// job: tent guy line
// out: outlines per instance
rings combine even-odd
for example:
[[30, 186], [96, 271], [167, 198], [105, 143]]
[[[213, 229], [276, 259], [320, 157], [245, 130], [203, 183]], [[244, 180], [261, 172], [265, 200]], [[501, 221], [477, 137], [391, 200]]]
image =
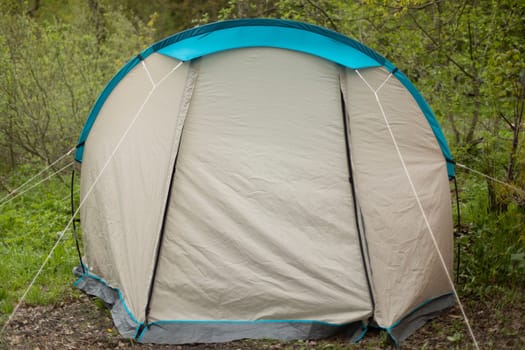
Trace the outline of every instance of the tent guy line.
[[[183, 62], [180, 63], [163, 77], [157, 84], [153, 84], [152, 88], [134, 117], [124, 132], [108, 158], [104, 165], [91, 185], [86, 192], [78, 207], [73, 214], [63, 230], [61, 232], [56, 242], [29, 284], [3, 326], [0, 333], [4, 333], [5, 330], [10, 323], [17, 312], [20, 306], [25, 299], [29, 291], [32, 287], [48, 262], [61, 241], [90, 195], [106, 169], [113, 159], [116, 153], [141, 114], [143, 109], [151, 97], [157, 86], [159, 86], [164, 80], [181, 66]], [[71, 166], [75, 162], [70, 162], [67, 167]], [[59, 159], [59, 160], [71, 153], [71, 151]], [[147, 72], [147, 68], [144, 64], [144, 68]]]
[[[27, 188], [24, 188], [24, 190], [9, 198], [3, 202], [0, 203], [0, 208], [1, 208], [13, 200], [31, 190], [56, 175], [70, 167], [74, 165], [75, 161], [72, 161], [66, 165], [58, 170], [54, 172], [32, 185]], [[32, 178], [32, 179], [36, 178], [36, 176]], [[15, 191], [14, 191], [10, 193], [15, 193]], [[39, 173], [40, 174], [43, 172]], [[28, 183], [30, 182], [25, 182]]]
[[0, 206], [11, 196], [17, 195], [16, 194], [16, 193], [26, 186], [43, 173], [50, 168], [66, 157], [70, 155], [76, 148], [74, 147], [68, 151], [53, 162], [47, 166], [45, 167], [39, 172], [30, 178], [21, 185], [16, 188], [8, 193], [8, 194], [1, 199], [0, 200]]
[[141, 63], [144, 68], [151, 83], [153, 87], [156, 85], [148, 69], [147, 68], [146, 63], [143, 61], [141, 61]]
[[[66, 199], [70, 200], [71, 198], [71, 194], [67, 194], [69, 195], [63, 197], [62, 199], [61, 197], [61, 201], [65, 201]], [[73, 193], [73, 195], [75, 195], [77, 194], [81, 191], [77, 189], [77, 191], [76, 189]]]
[[507, 187], [523, 195], [525, 195], [525, 189], [522, 189], [515, 186], [490, 176], [483, 173], [474, 169], [470, 168], [463, 164], [459, 163], [454, 163], [459, 167], [472, 172], [478, 175], [486, 178], [494, 182], [498, 183]]
[[374, 95], [378, 105], [398, 156], [413, 193], [418, 206], [437, 253], [445, 273], [464, 319], [469, 332], [476, 349], [479, 350], [479, 345], [471, 327], [469, 319], [466, 314], [462, 303], [460, 299], [449, 271], [436, 239], [434, 233], [422, 204], [421, 200], [419, 196], [403, 156], [401, 152], [397, 141], [378, 95], [379, 90], [384, 86], [387, 81], [391, 78], [392, 74], [389, 74], [383, 82], [375, 91], [357, 69], [356, 74], [360, 77]]

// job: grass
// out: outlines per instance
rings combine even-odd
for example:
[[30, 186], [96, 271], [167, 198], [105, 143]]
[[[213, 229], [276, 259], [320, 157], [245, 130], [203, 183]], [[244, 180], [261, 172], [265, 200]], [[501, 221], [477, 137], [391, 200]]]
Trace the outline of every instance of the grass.
[[462, 185], [463, 190], [460, 196], [461, 202], [462, 226], [469, 228], [459, 239], [461, 246], [461, 257], [460, 280], [463, 294], [481, 297], [506, 290], [510, 292], [517, 289], [522, 290], [525, 286], [525, 211], [515, 203], [510, 203], [505, 211], [499, 212], [489, 212], [488, 205], [486, 183], [475, 178], [464, 176]]
[[[55, 177], [0, 207], [0, 282], [0, 326], [4, 324], [13, 309], [54, 245], [71, 217], [70, 210], [70, 188], [68, 175], [63, 175], [63, 180]], [[74, 293], [71, 284], [74, 280], [72, 269], [78, 262], [78, 258], [71, 232], [67, 232], [62, 243], [58, 245], [47, 265], [27, 295], [25, 302], [29, 304], [47, 304], [56, 302]], [[24, 173], [24, 169], [11, 178], [10, 184], [13, 188], [22, 183], [29, 177]], [[1, 192], [0, 197], [3, 198], [7, 193]]]

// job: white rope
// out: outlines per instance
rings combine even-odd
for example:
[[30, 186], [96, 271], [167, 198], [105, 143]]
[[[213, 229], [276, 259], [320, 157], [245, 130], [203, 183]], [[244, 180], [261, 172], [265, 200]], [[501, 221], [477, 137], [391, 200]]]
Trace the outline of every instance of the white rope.
[[146, 64], [143, 59], [141, 62], [141, 63], [146, 72], [147, 75], [153, 87], [155, 87], [155, 83], [148, 69], [147, 68]]
[[0, 198], [0, 203], [2, 203], [9, 197], [13, 195], [19, 191], [25, 186], [27, 185], [33, 180], [39, 176], [51, 167], [58, 163], [60, 161], [64, 158], [70, 155], [75, 149], [74, 147], [67, 152], [61, 156], [56, 160], [40, 171], [40, 172], [33, 176], [21, 185], [15, 189], [13, 190], [1, 199]]
[[502, 181], [490, 176], [473, 169], [466, 166], [460, 163], [455, 163], [457, 166], [470, 171], [476, 174], [486, 178], [510, 188], [519, 193], [524, 194], [525, 194], [525, 189], [521, 189], [508, 183]]
[[470, 334], [476, 349], [479, 350], [479, 346], [476, 338], [472, 330], [470, 323], [458, 294], [451, 276], [448, 270], [447, 265], [440, 250], [436, 239], [418, 194], [399, 147], [378, 95], [378, 92], [390, 78], [393, 74], [389, 74], [385, 81], [377, 90], [374, 90], [360, 73], [357, 69], [356, 72], [374, 94], [376, 100], [384, 120], [391, 138], [404, 171], [416, 200], [418, 206], [422, 214], [424, 221], [440, 260], [453, 292]]
[[[139, 109], [125, 131], [123, 133], [109, 157], [93, 182], [86, 192], [81, 202], [64, 229], [53, 247], [28, 286], [4, 325], [0, 333], [4, 332], [8, 325], [12, 320], [26, 296], [43, 270], [43, 269], [51, 257], [53, 253], [69, 228], [91, 193], [118, 150], [131, 129], [136, 122], [142, 111], [158, 86], [170, 75], [178, 69], [183, 64], [182, 60], [177, 66], [167, 73], [165, 77], [152, 87]], [[147, 68], [144, 64], [143, 68], [147, 70]]]
[[2, 203], [0, 203], [0, 208], [1, 208], [13, 200], [26, 193], [39, 185], [44, 182], [48, 180], [59, 173], [70, 167], [74, 164], [74, 160], [65, 166], [54, 172], [49, 175], [31, 186], [18, 193], [14, 196], [8, 199]]

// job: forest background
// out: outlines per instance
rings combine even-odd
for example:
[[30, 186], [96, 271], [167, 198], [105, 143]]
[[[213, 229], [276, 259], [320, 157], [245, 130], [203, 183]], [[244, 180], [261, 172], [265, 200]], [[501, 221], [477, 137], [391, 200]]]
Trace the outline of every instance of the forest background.
[[[481, 300], [498, 298], [503, 303], [523, 303], [525, 280], [525, 3], [518, 0], [354, 0], [350, 1], [270, 0], [160, 0], [152, 1], [130, 0], [0, 0], [0, 282], [0, 325], [4, 322], [70, 218], [69, 200], [71, 156], [36, 178], [41, 181], [57, 170], [58, 175], [15, 199], [13, 190], [65, 153], [74, 146], [91, 107], [104, 86], [126, 61], [154, 42], [184, 29], [218, 20], [252, 17], [269, 17], [298, 20], [330, 28], [358, 40], [386, 57], [408, 76], [428, 101], [442, 126], [457, 162], [510, 185], [504, 185], [461, 168], [456, 169], [461, 224], [455, 228], [461, 264], [456, 277], [461, 297]], [[71, 270], [78, 258], [71, 238], [58, 247], [45, 270], [26, 298], [29, 304], [53, 303], [71, 294]]]

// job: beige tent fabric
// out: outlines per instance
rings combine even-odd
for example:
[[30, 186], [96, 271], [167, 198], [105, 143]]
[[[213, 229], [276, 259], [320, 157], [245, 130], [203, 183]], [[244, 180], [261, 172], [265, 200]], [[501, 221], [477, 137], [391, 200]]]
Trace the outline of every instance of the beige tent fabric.
[[[364, 218], [370, 257], [376, 307], [375, 318], [380, 326], [388, 327], [424, 301], [449, 292], [451, 288], [416, 201], [375, 97], [368, 85], [353, 70], [346, 70], [346, 99], [350, 122], [351, 144], [357, 188], [357, 194]], [[400, 82], [383, 68], [371, 68], [359, 72], [374, 91], [380, 88], [378, 94], [379, 100], [390, 123], [397, 142], [440, 248], [450, 271], [453, 257], [451, 212], [449, 188], [445, 160], [429, 125], [414, 99]]]
[[[82, 166], [81, 197], [87, 199], [81, 210], [86, 259], [91, 272], [102, 277], [113, 287], [121, 289], [127, 306], [139, 322], [143, 322], [157, 245], [162, 246], [152, 299], [149, 321], [170, 320], [314, 320], [340, 324], [369, 318], [372, 308], [356, 229], [346, 154], [340, 91], [342, 86], [348, 114], [352, 157], [359, 208], [362, 213], [376, 307], [374, 317], [380, 326], [389, 327], [420, 304], [451, 290], [383, 117], [387, 117], [450, 272], [452, 263], [452, 223], [448, 180], [445, 161], [427, 120], [406, 88], [383, 68], [364, 69], [357, 73], [317, 57], [282, 49], [252, 48], [217, 53], [186, 64], [154, 53], [136, 67], [115, 88], [100, 111], [86, 144]], [[180, 146], [163, 241], [158, 240], [179, 140]], [[137, 113], [138, 118], [90, 195], [86, 196]], [[371, 90], [378, 90], [379, 102]]]
[[131, 71], [112, 92], [100, 112], [87, 140], [82, 166], [81, 197], [85, 197], [128, 127], [139, 112], [137, 119], [81, 209], [86, 261], [91, 272], [103, 277], [111, 286], [120, 289], [130, 310], [139, 321], [143, 321], [146, 299], [153, 266], [155, 245], [159, 235], [163, 209], [169, 185], [170, 173], [170, 163], [174, 162], [175, 152], [174, 137], [180, 100], [184, 89], [189, 64], [183, 64], [173, 71], [180, 62], [154, 53]]
[[199, 76], [184, 128], [173, 187], [166, 228], [151, 305], [150, 320], [260, 320], [264, 319], [315, 320], [338, 323], [367, 319], [372, 312], [358, 241], [356, 236], [346, 159], [339, 85], [339, 66], [319, 58], [291, 51], [266, 48], [254, 48], [224, 52], [201, 58]]

